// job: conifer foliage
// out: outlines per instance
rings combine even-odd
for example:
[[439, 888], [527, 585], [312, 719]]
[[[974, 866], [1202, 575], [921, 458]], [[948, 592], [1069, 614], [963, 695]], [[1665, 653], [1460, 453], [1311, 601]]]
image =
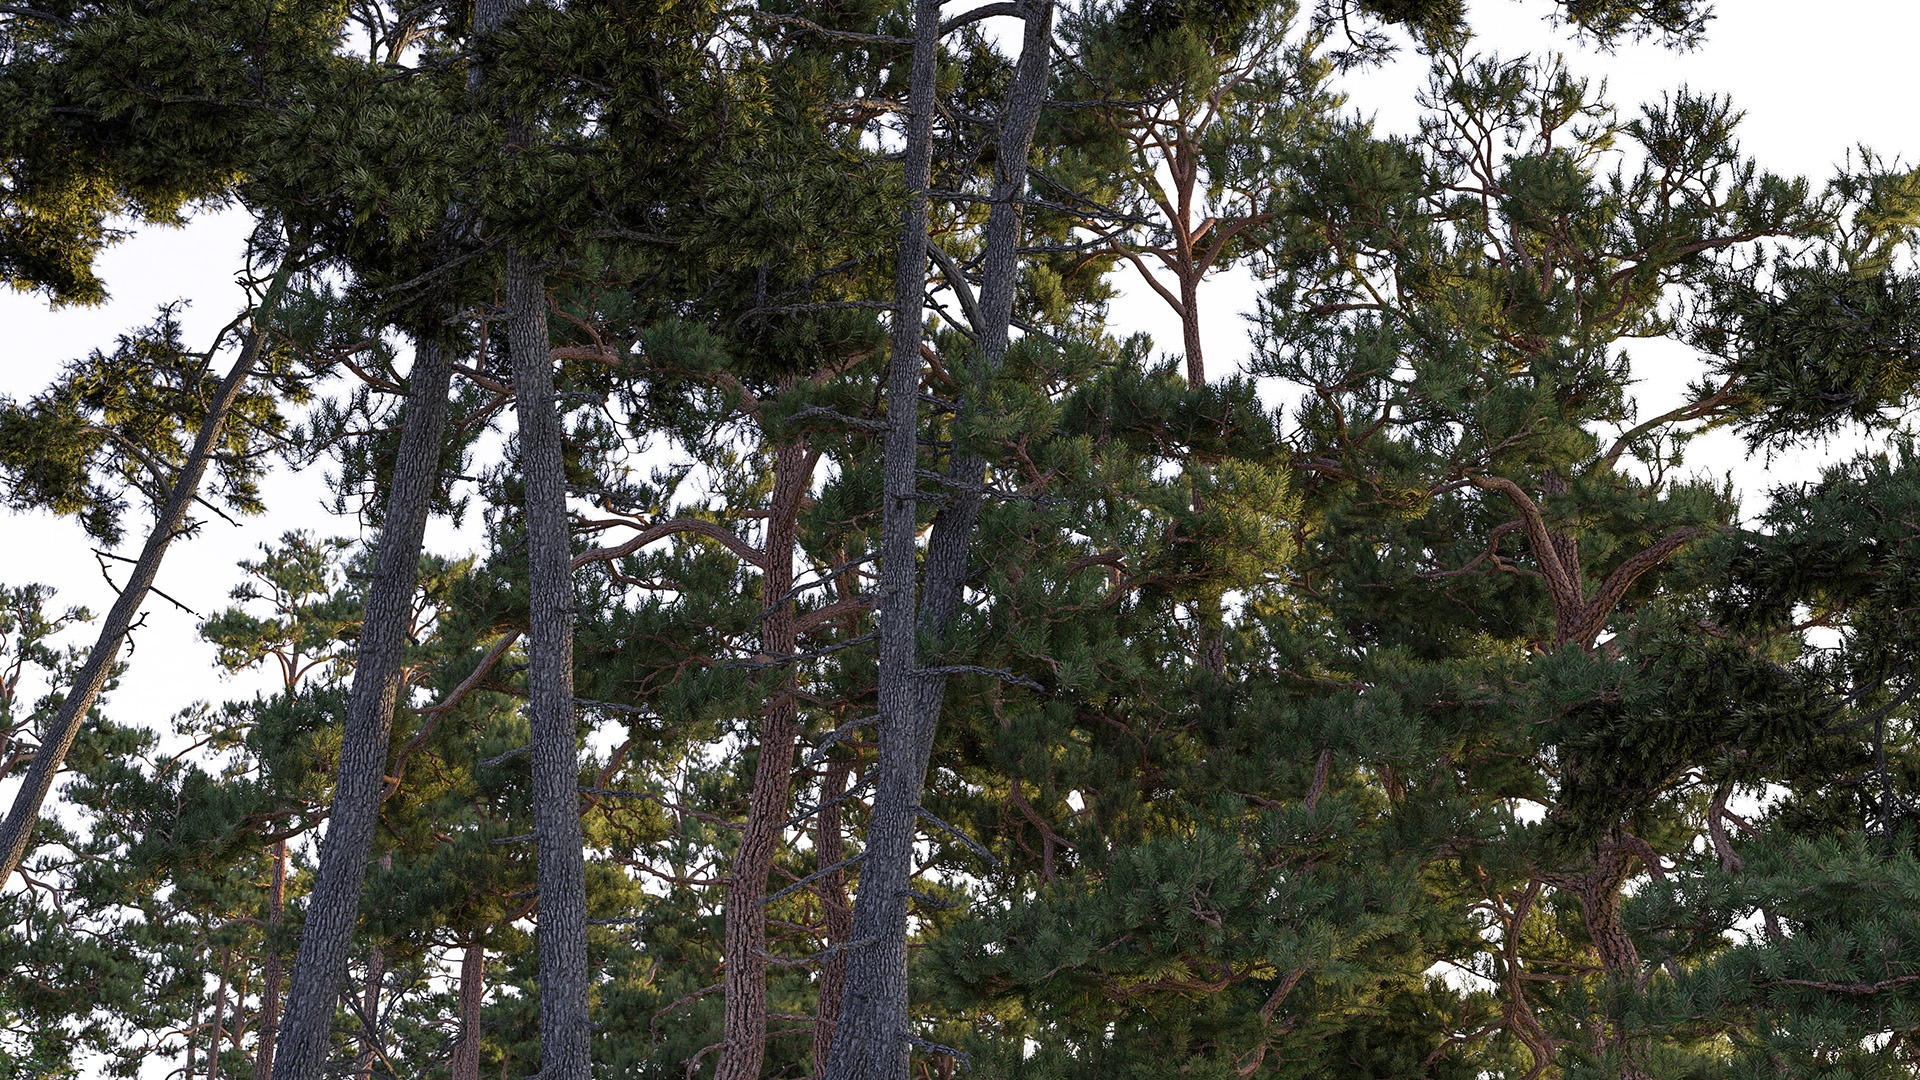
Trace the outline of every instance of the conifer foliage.
[[[1774, 174], [1739, 151], [1737, 103], [1676, 89], [1657, 102], [1612, 102], [1557, 57], [1501, 58], [1457, 1], [883, 2], [101, 3], [0, 5], [0, 276], [60, 304], [102, 299], [92, 258], [121, 234], [222, 207], [251, 216], [248, 311], [200, 353], [168, 310], [0, 410], [0, 490], [10, 510], [70, 516], [128, 579], [96, 627], [16, 558], [0, 597], [0, 776], [21, 785], [0, 833], [0, 1076], [950, 1080], [1911, 1076], [1920, 1039], [1919, 448], [1906, 425], [1920, 375], [1920, 172], [1864, 150], [1824, 185]], [[263, 673], [265, 691], [156, 718], [114, 690], [164, 555], [216, 516], [275, 523], [223, 609], [201, 619], [211, 670]], [[1725, 427], [1759, 460], [1838, 436], [1879, 442], [1752, 503], [1686, 465], [1693, 439]], [[1697, 44], [1712, 26], [1691, 0], [1538, 3], [1580, 43]], [[1340, 94], [1399, 48], [1431, 66], [1416, 133], [1378, 133]], [[327, 464], [342, 538], [279, 526], [273, 470]], [[1642, 401], [1629, 346], [1647, 338], [1695, 355], [1701, 377], [1676, 401]], [[1202, 328], [1229, 316], [1216, 282], [1237, 266], [1260, 284], [1243, 355], [1201, 356]], [[1120, 271], [1180, 317], [1171, 352], [1113, 330]], [[428, 547], [436, 516], [465, 527], [474, 551]]]

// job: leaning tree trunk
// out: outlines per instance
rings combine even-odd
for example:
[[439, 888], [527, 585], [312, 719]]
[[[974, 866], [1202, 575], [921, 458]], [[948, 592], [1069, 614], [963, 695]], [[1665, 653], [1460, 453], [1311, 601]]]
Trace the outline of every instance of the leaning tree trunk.
[[[883, 442], [883, 497], [879, 579], [879, 754], [877, 786], [870, 818], [854, 924], [887, 933], [897, 912], [882, 902], [881, 889], [905, 890], [905, 876], [884, 871], [910, 859], [915, 800], [923, 772], [911, 769], [919, 740], [914, 728], [915, 633], [918, 399], [922, 375], [923, 295], [929, 252], [929, 188], [941, 0], [915, 0], [908, 129], [903, 179], [907, 194], [897, 258], [889, 360], [885, 388], [887, 430]], [[897, 1037], [906, 1024], [906, 948], [876, 937], [853, 948], [826, 1074], [827, 1080], [897, 1080], [905, 1075], [907, 1045]], [[904, 937], [904, 909], [898, 912]]]
[[452, 366], [450, 353], [442, 344], [422, 338], [408, 382], [408, 395], [373, 574], [369, 582], [339, 758], [335, 793], [274, 1052], [273, 1080], [320, 1080], [328, 1058], [335, 1002], [345, 975], [386, 778], [393, 710], [402, 679], [423, 537], [431, 500], [437, 488]]
[[[779, 846], [791, 795], [794, 749], [799, 731], [796, 670], [787, 663], [767, 699], [749, 810], [729, 876], [724, 926], [723, 1045], [714, 1080], [758, 1080], [765, 1055], [768, 1021], [766, 908], [767, 884]], [[798, 516], [818, 455], [801, 443], [789, 443], [776, 450], [774, 484], [761, 556], [762, 594], [768, 607], [763, 614], [761, 650], [771, 661], [791, 656], [798, 645], [791, 591]]]
[[218, 386], [200, 426], [130, 576], [109, 611], [95, 643], [45, 733], [0, 830], [0, 886], [9, 880], [24, 858], [41, 808], [82, 724], [104, 686], [154, 582], [171, 542], [179, 535], [233, 405], [260, 358], [264, 333], [257, 323], [276, 309], [296, 260], [290, 251], [255, 309], [255, 327], [248, 332], [239, 359]]
[[[944, 637], [959, 609], [985, 473], [984, 459], [957, 452], [945, 483], [947, 501], [932, 527], [917, 621], [914, 612], [917, 433], [923, 278], [927, 255], [926, 206], [938, 6], [929, 0], [916, 4], [915, 46], [906, 165], [909, 202], [896, 272], [894, 324], [887, 383], [888, 429], [884, 443], [879, 722], [877, 771], [852, 923], [845, 987], [826, 1080], [902, 1080], [908, 1073], [912, 1043], [907, 984], [907, 915], [919, 807], [945, 687], [945, 677], [919, 671], [916, 629]], [[1022, 7], [1025, 23], [1022, 50], [1003, 112], [989, 219], [982, 257], [981, 322], [976, 329], [976, 400], [1005, 357], [1011, 323], [1027, 162], [1047, 88], [1053, 8], [1051, 0], [1037, 0]]]

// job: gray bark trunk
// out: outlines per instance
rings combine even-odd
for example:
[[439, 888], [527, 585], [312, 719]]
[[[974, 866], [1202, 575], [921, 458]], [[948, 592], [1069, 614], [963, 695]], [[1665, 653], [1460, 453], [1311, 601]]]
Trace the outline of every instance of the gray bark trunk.
[[[904, 892], [906, 879], [894, 871], [911, 855], [912, 811], [901, 821], [901, 803], [911, 806], [923, 772], [912, 769], [919, 740], [914, 721], [915, 632], [918, 397], [922, 375], [923, 297], [928, 256], [929, 190], [940, 0], [916, 0], [904, 182], [908, 196], [897, 259], [890, 351], [885, 390], [888, 426], [883, 443], [883, 499], [878, 603], [879, 631], [878, 772], [851, 935], [866, 927], [878, 935], [852, 948], [826, 1075], [829, 1080], [894, 1080], [905, 1075], [908, 1045], [898, 1037], [905, 1025], [907, 999], [904, 906], [884, 903], [882, 892]], [[897, 907], [902, 941], [887, 940]]]
[[[570, 524], [567, 511], [562, 426], [557, 400], [547, 323], [545, 277], [528, 251], [510, 244], [501, 278], [519, 436], [529, 557], [528, 704], [538, 894], [536, 924], [542, 1080], [586, 1080], [591, 1072], [584, 849], [579, 809], [579, 766], [573, 698], [573, 634]], [[479, 0], [474, 9], [474, 30], [483, 36], [493, 33], [522, 5], [521, 0]], [[504, 116], [512, 145], [525, 145], [531, 136], [530, 117]]]
[[41, 741], [4, 823], [0, 823], [0, 885], [4, 885], [23, 861], [45, 800], [83, 721], [104, 686], [173, 539], [179, 535], [229, 413], [258, 360], [263, 340], [257, 322], [276, 308], [295, 260], [289, 253], [256, 309], [256, 327], [248, 333], [239, 358], [219, 385], [164, 505], [158, 510], [153, 527], [132, 572], [109, 611], [93, 647]]
[[[919, 674], [915, 623], [935, 639], [945, 635], [960, 608], [985, 471], [984, 459], [956, 452], [949, 474], [949, 500], [932, 525], [917, 621], [913, 618], [915, 479], [922, 282], [927, 252], [925, 191], [930, 161], [933, 63], [938, 4], [917, 3], [906, 177], [910, 200], [896, 275], [895, 327], [888, 374], [881, 574], [881, 646], [877, 775], [851, 928], [845, 985], [826, 1080], [903, 1080], [908, 1074], [911, 1050], [907, 971], [907, 917], [919, 804], [946, 686], [944, 676]], [[975, 375], [978, 389], [996, 373], [1006, 353], [1017, 277], [1021, 206], [1033, 133], [1045, 100], [1053, 8], [1051, 0], [1026, 5], [1022, 51], [1003, 113], [989, 220], [983, 253]]]
[[507, 256], [504, 285], [528, 529], [530, 588], [528, 684], [538, 900], [536, 931], [540, 1000], [541, 1080], [585, 1080], [590, 1074], [584, 851], [579, 810], [579, 769], [573, 701], [571, 554], [561, 431], [546, 321], [544, 282], [529, 259], [516, 249]]
[[451, 372], [451, 355], [439, 343], [421, 340], [409, 379], [408, 398], [373, 575], [369, 585], [344, 729], [334, 798], [273, 1056], [273, 1080], [320, 1080], [330, 1051], [334, 1005], [346, 972], [350, 941], [357, 918], [375, 829], [384, 792], [393, 710], [402, 679], [419, 560], [430, 503], [437, 486]]

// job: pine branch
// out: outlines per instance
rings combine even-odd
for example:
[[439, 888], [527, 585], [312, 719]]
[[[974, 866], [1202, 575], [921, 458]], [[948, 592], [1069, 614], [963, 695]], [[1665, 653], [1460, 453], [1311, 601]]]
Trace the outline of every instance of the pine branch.
[[932, 1053], [944, 1054], [961, 1062], [971, 1075], [972, 1069], [970, 1054], [958, 1049], [919, 1038], [909, 1033], [903, 1031], [898, 1033], [898, 1037], [914, 1046]]
[[868, 776], [852, 787], [831, 799], [806, 809], [781, 824], [780, 830], [791, 828], [811, 817], [856, 798], [874, 784], [873, 776]]
[[864, 432], [884, 432], [887, 426], [884, 421], [869, 420], [852, 417], [819, 405], [809, 404], [787, 417], [790, 422], [808, 418], [821, 417]]
[[927, 810], [923, 805], [916, 808], [918, 814], [931, 822], [958, 840], [989, 863], [995, 869], [1000, 869], [1001, 862], [986, 848], [957, 828]]
[[913, 673], [917, 676], [938, 676], [942, 677], [959, 674], [978, 674], [1025, 686], [1044, 693], [1047, 689], [1042, 684], [1003, 668], [991, 668], [974, 665], [946, 665], [937, 667], [919, 669]]
[[853, 646], [875, 640], [879, 633], [875, 631], [838, 642], [820, 649], [778, 657], [728, 662], [728, 667], [752, 670], [761, 670], [821, 658]]
[[761, 906], [769, 905], [778, 900], [825, 876], [854, 865], [865, 858], [866, 853], [863, 851], [819, 870], [797, 881], [760, 901]]
[[912, 39], [892, 36], [828, 29], [810, 20], [798, 16], [757, 11], [747, 11], [748, 16], [763, 22], [793, 26], [829, 39], [867, 44], [876, 44], [907, 47], [912, 45]]

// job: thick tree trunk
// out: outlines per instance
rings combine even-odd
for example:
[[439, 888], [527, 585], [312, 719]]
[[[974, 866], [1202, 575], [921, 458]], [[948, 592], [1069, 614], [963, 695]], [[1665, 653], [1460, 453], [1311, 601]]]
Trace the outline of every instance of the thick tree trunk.
[[264, 339], [258, 323], [276, 309], [296, 259], [290, 253], [265, 291], [255, 313], [255, 328], [249, 331], [239, 357], [215, 391], [196, 436], [131, 573], [102, 624], [97, 640], [47, 729], [0, 830], [0, 886], [6, 883], [23, 860], [41, 809], [81, 725], [107, 681], [126, 638], [151, 589], [171, 542], [180, 534], [230, 410], [259, 359]]
[[[820, 902], [827, 955], [822, 960], [817, 994], [813, 1046], [814, 1075], [824, 1075], [829, 1061], [834, 1029], [838, 1019], [847, 965], [845, 948], [851, 927], [851, 910], [847, 900], [845, 872], [837, 871], [823, 876], [813, 885]], [[815, 842], [816, 864], [831, 867], [846, 857], [840, 807], [826, 805], [845, 793], [854, 760], [837, 756], [826, 762], [820, 797], [823, 808], [816, 820]]]
[[281, 985], [283, 978], [283, 966], [277, 934], [284, 921], [284, 901], [288, 851], [287, 843], [283, 838], [269, 849], [272, 866], [267, 915], [267, 941], [254, 1070], [254, 1077], [265, 1080], [272, 1075], [274, 1043], [279, 1025]]
[[485, 947], [477, 941], [466, 945], [462, 963], [458, 1004], [460, 1020], [459, 1039], [455, 1046], [450, 1065], [450, 1080], [479, 1080], [482, 1043], [482, 1027], [481, 1012], [484, 990]]
[[[912, 1037], [907, 994], [907, 915], [919, 805], [945, 688], [945, 677], [919, 672], [913, 599], [921, 295], [926, 253], [925, 199], [938, 5], [922, 0], [917, 4], [906, 181], [910, 197], [896, 274], [895, 324], [887, 386], [888, 424], [885, 446], [880, 613], [881, 620], [879, 752], [876, 779], [852, 923], [845, 988], [826, 1080], [902, 1080], [908, 1073]], [[1002, 121], [992, 202], [983, 252], [977, 379], [991, 379], [1006, 353], [1017, 274], [1021, 208], [1032, 136], [1045, 100], [1053, 8], [1050, 0], [1038, 0], [1024, 8], [1025, 34]], [[948, 476], [948, 502], [935, 521], [928, 549], [917, 627], [943, 637], [959, 609], [985, 472], [984, 460], [957, 452]]]
[[[790, 802], [794, 747], [798, 735], [797, 672], [787, 664], [766, 702], [756, 771], [747, 817], [729, 877], [725, 908], [723, 1040], [714, 1080], [758, 1080], [764, 1059], [767, 1036], [767, 949], [765, 897]], [[798, 646], [791, 600], [784, 599], [793, 586], [793, 551], [797, 535], [797, 515], [818, 456], [802, 444], [788, 444], [776, 450], [775, 479], [762, 554], [763, 598], [770, 607], [762, 622], [761, 652], [773, 659], [790, 656]]]
[[[1180, 311], [1188, 385], [1198, 389], [1206, 384], [1205, 366], [1201, 343], [1198, 287], [1203, 274], [1203, 269], [1190, 261], [1179, 270], [1181, 306]], [[1191, 251], [1182, 252], [1191, 260]]]
[[329, 1054], [334, 1006], [346, 969], [386, 777], [393, 709], [401, 684], [420, 554], [430, 502], [437, 488], [451, 372], [451, 354], [439, 343], [421, 340], [409, 379], [408, 398], [373, 574], [368, 589], [340, 753], [335, 795], [274, 1052], [273, 1080], [320, 1080]]
[[[1608, 982], [1638, 987], [1644, 984], [1642, 962], [1622, 920], [1622, 887], [1630, 875], [1635, 856], [1629, 846], [1612, 834], [1595, 843], [1593, 868], [1564, 881], [1580, 900], [1584, 922]], [[1598, 1018], [1599, 1053], [1619, 1056], [1622, 1080], [1647, 1080], [1642, 1046], [1638, 1046], [1621, 1028], [1618, 1019], [1602, 1016]]]
[[528, 529], [530, 588], [528, 684], [538, 900], [536, 934], [540, 996], [541, 1080], [584, 1080], [590, 1073], [584, 848], [579, 808], [579, 765], [573, 697], [571, 550], [561, 430], [546, 321], [544, 282], [529, 259], [517, 250], [508, 253], [504, 283]]

